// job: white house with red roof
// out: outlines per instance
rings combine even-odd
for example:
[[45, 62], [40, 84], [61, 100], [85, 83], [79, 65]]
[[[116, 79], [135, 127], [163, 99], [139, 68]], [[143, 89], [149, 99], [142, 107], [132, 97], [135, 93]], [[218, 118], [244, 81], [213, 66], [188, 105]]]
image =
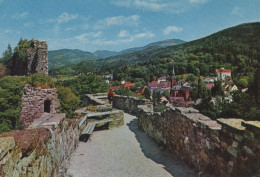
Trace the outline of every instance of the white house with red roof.
[[220, 69], [216, 69], [217, 75], [217, 79], [220, 80], [226, 80], [227, 77], [231, 77], [231, 70], [222, 68]]

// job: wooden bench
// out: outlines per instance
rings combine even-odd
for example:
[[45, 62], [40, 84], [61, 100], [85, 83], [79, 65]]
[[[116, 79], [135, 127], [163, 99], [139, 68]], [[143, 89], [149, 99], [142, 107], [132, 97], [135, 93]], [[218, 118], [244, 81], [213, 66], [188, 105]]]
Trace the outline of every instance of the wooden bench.
[[113, 121], [113, 119], [103, 119], [105, 120], [94, 121], [88, 122], [87, 125], [83, 131], [79, 139], [81, 141], [82, 141], [86, 142], [90, 136], [93, 132], [95, 128], [96, 125], [102, 123], [108, 123]]

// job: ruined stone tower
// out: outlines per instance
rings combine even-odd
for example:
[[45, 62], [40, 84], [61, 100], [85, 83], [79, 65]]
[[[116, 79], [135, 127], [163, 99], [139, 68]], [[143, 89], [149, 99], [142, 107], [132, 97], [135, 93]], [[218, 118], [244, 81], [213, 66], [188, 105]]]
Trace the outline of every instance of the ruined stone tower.
[[46, 41], [41, 41], [33, 39], [30, 41], [27, 42], [30, 44], [30, 47], [25, 50], [26, 56], [26, 60], [21, 60], [19, 57], [18, 53], [14, 53], [12, 66], [11, 71], [12, 75], [27, 75], [35, 73], [44, 74], [48, 75], [48, 46]]

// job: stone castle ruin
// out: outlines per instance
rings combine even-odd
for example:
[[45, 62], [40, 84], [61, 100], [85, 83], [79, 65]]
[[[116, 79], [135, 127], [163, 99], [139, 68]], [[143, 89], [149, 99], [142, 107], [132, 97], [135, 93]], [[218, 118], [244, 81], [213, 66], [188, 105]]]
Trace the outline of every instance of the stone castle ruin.
[[25, 126], [29, 125], [37, 119], [39, 119], [44, 113], [55, 114], [59, 111], [60, 102], [58, 98], [57, 89], [54, 88], [50, 89], [35, 88], [27, 84], [24, 89], [24, 93], [22, 99], [22, 108], [20, 120]]
[[11, 66], [11, 71], [12, 75], [27, 75], [36, 73], [49, 75], [48, 74], [48, 45], [46, 41], [41, 41], [34, 39], [33, 39], [30, 41], [27, 42], [30, 43], [30, 47], [25, 51], [26, 55], [26, 59], [25, 61], [20, 59], [18, 53], [14, 53], [12, 67]]

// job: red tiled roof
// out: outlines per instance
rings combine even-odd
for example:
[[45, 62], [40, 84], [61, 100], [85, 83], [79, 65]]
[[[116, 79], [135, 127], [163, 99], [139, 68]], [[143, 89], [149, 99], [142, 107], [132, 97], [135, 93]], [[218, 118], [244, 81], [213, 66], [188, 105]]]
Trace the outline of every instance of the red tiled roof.
[[225, 72], [229, 73], [232, 71], [228, 69], [216, 69], [216, 72], [219, 73], [227, 73]]
[[147, 85], [149, 86], [147, 87], [156, 87], [158, 83], [158, 81], [153, 81]]
[[207, 83], [209, 84], [205, 84], [208, 89], [211, 89], [214, 85], [214, 83]]
[[156, 86], [159, 88], [170, 88], [171, 86], [171, 82], [167, 81], [163, 81], [161, 82]]
[[179, 89], [182, 91], [189, 91], [191, 89], [188, 87], [183, 86]]
[[135, 86], [135, 83], [127, 82], [124, 84], [123, 85], [124, 88], [129, 88]]

